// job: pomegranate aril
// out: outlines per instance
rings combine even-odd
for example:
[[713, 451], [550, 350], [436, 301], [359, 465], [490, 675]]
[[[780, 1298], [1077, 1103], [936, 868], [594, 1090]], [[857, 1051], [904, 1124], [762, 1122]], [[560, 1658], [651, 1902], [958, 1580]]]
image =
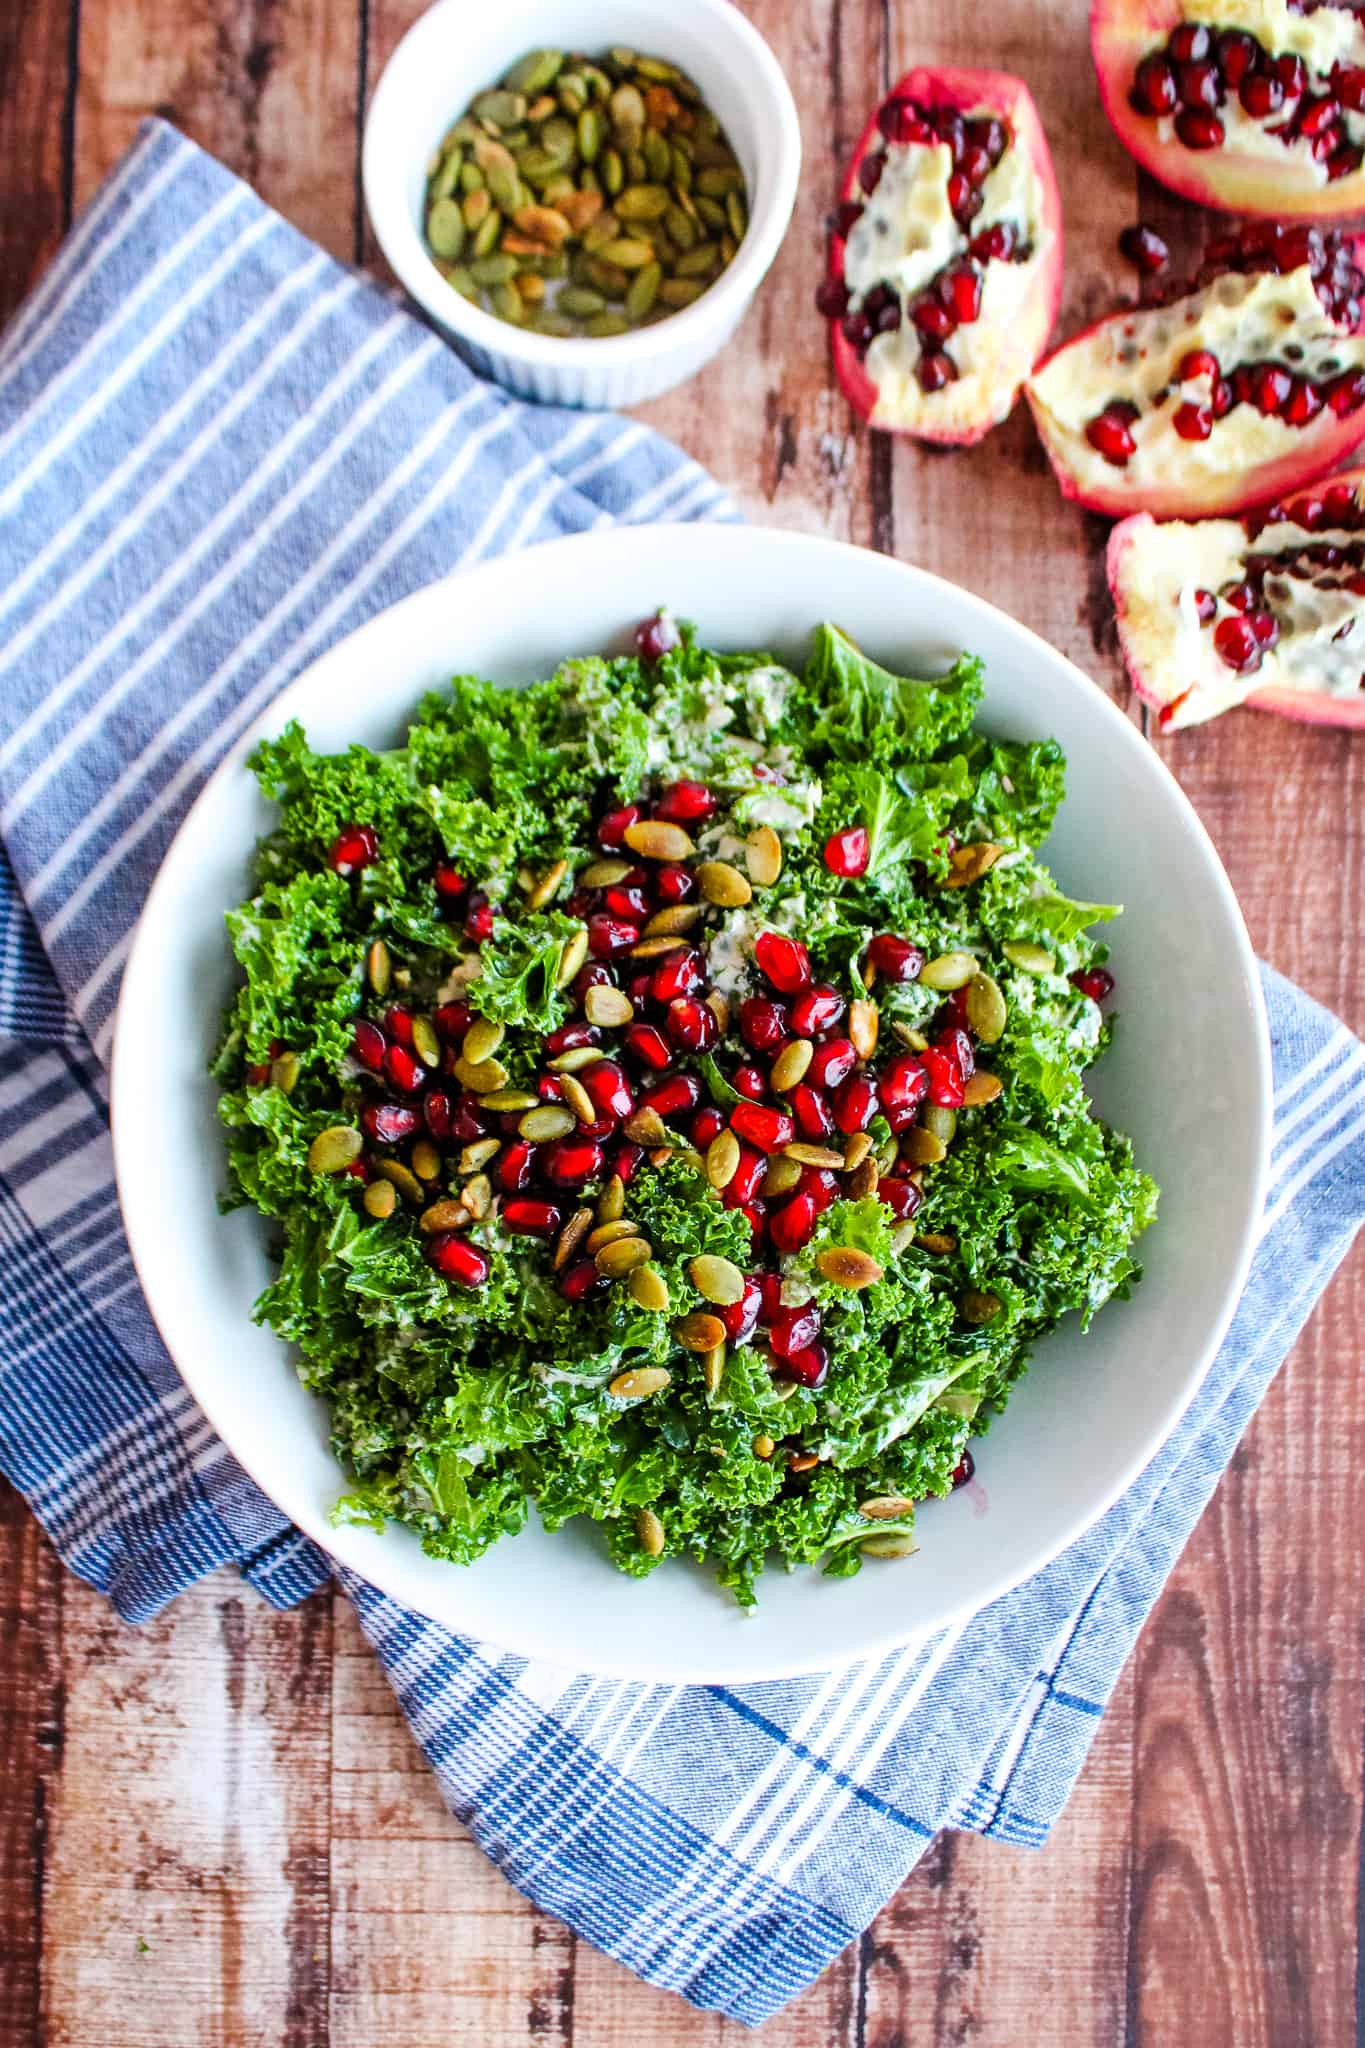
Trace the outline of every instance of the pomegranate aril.
[[885, 153], [875, 152], [864, 157], [858, 168], [858, 183], [863, 192], [870, 196], [877, 188], [885, 167]]
[[694, 1146], [704, 1151], [726, 1126], [724, 1115], [718, 1107], [708, 1105], [697, 1111], [689, 1128], [689, 1135]]
[[523, 1197], [508, 1200], [502, 1204], [501, 1215], [505, 1226], [515, 1234], [550, 1238], [558, 1233], [562, 1220], [562, 1211], [546, 1201]]
[[452, 1135], [455, 1107], [448, 1092], [440, 1088], [428, 1090], [421, 1104], [423, 1118], [428, 1133], [437, 1144], [449, 1141]]
[[679, 997], [692, 994], [701, 987], [705, 979], [704, 963], [701, 956], [694, 948], [679, 948], [664, 957], [651, 974], [650, 991], [654, 1000], [667, 1005]]
[[792, 1090], [788, 1098], [797, 1128], [802, 1138], [809, 1140], [817, 1140], [831, 1136], [835, 1127], [831, 1106], [823, 1094], [803, 1081]]
[[603, 1118], [620, 1123], [634, 1112], [635, 1098], [620, 1064], [610, 1059], [603, 1059], [585, 1068], [578, 1077], [588, 1096]]
[[1225, 138], [1225, 131], [1222, 123], [1214, 113], [1183, 108], [1174, 121], [1176, 134], [1186, 147], [1196, 150], [1207, 150], [1221, 146]]
[[1255, 119], [1265, 119], [1281, 111], [1285, 101], [1285, 88], [1280, 79], [1271, 73], [1253, 72], [1242, 78], [1238, 86], [1238, 97], [1243, 110]]
[[1347, 371], [1332, 380], [1327, 389], [1327, 403], [1336, 416], [1343, 417], [1365, 405], [1365, 371]]
[[974, 323], [979, 317], [982, 303], [983, 279], [980, 271], [970, 264], [956, 264], [944, 273], [939, 288], [946, 302], [951, 305], [959, 325]]
[[1307, 70], [1302, 58], [1293, 53], [1284, 53], [1273, 58], [1270, 65], [1270, 72], [1280, 83], [1287, 97], [1297, 99], [1303, 94], [1307, 81]]
[[953, 1062], [962, 1081], [970, 1079], [974, 1073], [976, 1065], [973, 1045], [969, 1033], [959, 1026], [950, 1026], [939, 1033], [935, 1041], [935, 1047], [945, 1053]]
[[635, 1177], [644, 1158], [644, 1148], [628, 1140], [620, 1140], [610, 1155], [609, 1167], [610, 1173], [622, 1181], [623, 1186], [628, 1186]]
[[438, 1006], [433, 1012], [433, 1022], [438, 1033], [446, 1042], [455, 1043], [462, 1039], [472, 1019], [472, 1011], [466, 1003], [456, 1001]]
[[579, 1187], [601, 1174], [603, 1163], [602, 1145], [596, 1139], [575, 1135], [556, 1140], [542, 1149], [539, 1162], [545, 1178], [556, 1186]]
[[772, 1211], [768, 1219], [768, 1234], [778, 1255], [788, 1256], [797, 1252], [808, 1242], [814, 1231], [818, 1218], [817, 1204], [810, 1193], [799, 1191]]
[[993, 167], [1002, 159], [1009, 144], [1009, 133], [1004, 123], [993, 115], [987, 115], [968, 120], [965, 125], [965, 138], [968, 145], [978, 147], [985, 151], [989, 162]]
[[870, 857], [870, 843], [865, 827], [855, 826], [836, 832], [826, 841], [823, 856], [826, 867], [834, 874], [842, 878], [856, 878], [866, 872]]
[[1214, 422], [1211, 408], [1185, 402], [1180, 405], [1173, 416], [1172, 423], [1177, 434], [1186, 441], [1203, 441], [1210, 436]]
[[1247, 620], [1260, 647], [1264, 649], [1274, 645], [1278, 638], [1279, 628], [1272, 614], [1263, 610], [1256, 610], [1247, 614]]
[[670, 822], [685, 823], [707, 819], [712, 816], [716, 808], [716, 799], [707, 786], [695, 780], [682, 780], [666, 788], [656, 804], [654, 814], [656, 818]]
[[782, 1277], [775, 1272], [767, 1271], [759, 1276], [761, 1298], [759, 1316], [759, 1322], [765, 1328], [770, 1328], [782, 1312], [781, 1294], [782, 1290]]
[[979, 212], [983, 203], [983, 194], [974, 187], [966, 173], [960, 170], [954, 172], [949, 180], [946, 194], [949, 208], [960, 225], [965, 225]]
[[817, 289], [815, 295], [816, 311], [828, 319], [842, 319], [849, 310], [850, 296], [847, 285], [840, 279], [831, 277], [824, 280]]
[[739, 1136], [765, 1153], [775, 1153], [794, 1141], [795, 1134], [792, 1118], [783, 1111], [770, 1106], [743, 1101], [730, 1111], [730, 1126]]
[[462, 1145], [475, 1142], [489, 1134], [489, 1126], [481, 1107], [480, 1098], [470, 1093], [461, 1097], [452, 1112], [449, 1135], [451, 1141]]
[[602, 962], [590, 962], [579, 970], [571, 986], [571, 992], [575, 1002], [581, 1005], [584, 1001], [589, 988], [596, 986], [616, 986], [616, 977], [612, 969]]
[[1253, 36], [1239, 30], [1222, 30], [1217, 37], [1217, 60], [1224, 79], [1229, 86], [1236, 87], [1244, 77], [1254, 71], [1260, 59], [1261, 47]]
[[812, 1086], [828, 1090], [836, 1089], [852, 1071], [857, 1062], [857, 1051], [848, 1038], [841, 1036], [827, 1039], [816, 1046], [804, 1078]]
[[916, 368], [916, 376], [922, 390], [930, 395], [957, 380], [958, 372], [956, 365], [948, 355], [940, 350], [922, 355]]
[[414, 1093], [423, 1086], [426, 1076], [422, 1064], [406, 1046], [394, 1043], [389, 1045], [384, 1054], [383, 1069], [388, 1081], [406, 1093]]
[[812, 1300], [797, 1306], [784, 1306], [779, 1308], [770, 1325], [769, 1343], [774, 1354], [784, 1360], [792, 1353], [814, 1342], [819, 1335], [822, 1327], [820, 1311]]
[[581, 1018], [566, 1023], [547, 1035], [542, 1042], [542, 1048], [545, 1055], [552, 1058], [569, 1051], [597, 1045], [600, 1035], [596, 1028]]
[[[605, 915], [638, 926], [650, 915], [650, 902], [643, 889], [614, 885], [604, 892]], [[638, 939], [638, 928], [633, 934], [632, 943]], [[590, 919], [590, 945], [592, 924]], [[609, 950], [621, 950], [614, 947]]]
[[[964, 149], [960, 166], [962, 173], [973, 187], [979, 187], [984, 181], [992, 166], [990, 157], [985, 150], [969, 141]], [[975, 318], [974, 314], [965, 317]]]
[[653, 880], [656, 895], [662, 904], [673, 905], [687, 901], [695, 892], [696, 885], [695, 878], [689, 870], [676, 864], [662, 864], [656, 869]]
[[589, 951], [597, 958], [604, 959], [625, 953], [640, 941], [639, 926], [604, 912], [593, 913], [587, 922]]
[[811, 969], [807, 950], [801, 942], [775, 931], [765, 930], [758, 937], [754, 948], [757, 965], [768, 981], [782, 993], [795, 994], [810, 985]]
[[1153, 230], [1140, 223], [1123, 228], [1117, 240], [1121, 255], [1144, 275], [1154, 275], [1166, 267], [1169, 260], [1169, 250], [1163, 239]]
[[817, 1214], [823, 1214], [839, 1196], [841, 1192], [840, 1183], [832, 1170], [805, 1165], [802, 1170], [797, 1192], [808, 1194], [815, 1203]]
[[749, 1340], [757, 1326], [762, 1299], [762, 1287], [756, 1279], [746, 1276], [740, 1301], [718, 1306], [715, 1311], [724, 1325], [728, 1341], [732, 1344], [739, 1344]]
[[767, 1093], [767, 1084], [765, 1075], [757, 1066], [746, 1063], [735, 1070], [731, 1077], [731, 1082], [737, 1092], [748, 1099], [757, 1101], [762, 1100]]
[[558, 1077], [552, 1074], [543, 1074], [537, 1077], [535, 1085], [537, 1094], [542, 1102], [552, 1103], [562, 1101], [563, 1097], [562, 1085]]
[[[1354, 487], [1346, 484], [1331, 485], [1325, 492], [1322, 502], [1322, 524], [1335, 527], [1352, 527], [1356, 518], [1356, 500]], [[1305, 512], [1301, 508], [1296, 515], [1301, 523], [1307, 524]]]
[[464, 934], [472, 942], [480, 944], [492, 936], [494, 925], [494, 912], [486, 897], [476, 891], [469, 899], [469, 904], [463, 927]]
[[[937, 1106], [956, 1108], [961, 1106], [963, 1101], [963, 1079], [956, 1060], [942, 1048], [934, 1046], [927, 1049], [920, 1057], [928, 1079], [929, 1100]], [[896, 1130], [896, 1124], [892, 1120], [892, 1128]]]
[[908, 1127], [929, 1091], [930, 1079], [928, 1072], [916, 1057], [906, 1054], [895, 1059], [883, 1070], [878, 1083], [878, 1092], [882, 1108], [893, 1132], [898, 1132]]
[[402, 1047], [411, 1048], [413, 1044], [413, 1022], [412, 1013], [398, 1006], [391, 1006], [385, 1014], [384, 1025], [390, 1039]]
[[880, 974], [892, 981], [903, 982], [914, 980], [919, 974], [924, 962], [922, 949], [897, 934], [881, 933], [872, 938], [868, 950], [868, 959]]
[[1006, 261], [1011, 259], [1017, 245], [1017, 232], [1010, 223], [997, 222], [977, 233], [969, 244], [969, 253], [977, 262]]
[[1171, 65], [1161, 53], [1154, 53], [1142, 59], [1136, 70], [1132, 97], [1137, 110], [1155, 116], [1172, 113], [1177, 103], [1178, 95], [1175, 73]]
[[1353, 146], [1339, 147], [1328, 159], [1327, 166], [1329, 180], [1334, 181], [1353, 175], [1360, 170], [1365, 157], [1359, 148]]
[[1116, 466], [1123, 466], [1135, 451], [1135, 444], [1130, 429], [1130, 420], [1134, 415], [1132, 407], [1115, 405], [1104, 410], [1087, 425], [1086, 436], [1089, 442], [1107, 461]]
[[332, 870], [346, 878], [361, 870], [376, 859], [378, 848], [377, 836], [371, 827], [362, 824], [343, 827], [332, 843], [327, 858]]
[[385, 1103], [365, 1105], [360, 1114], [361, 1128], [375, 1141], [386, 1144], [397, 1144], [414, 1135], [421, 1128], [421, 1120], [416, 1110], [405, 1106]]
[[641, 813], [638, 805], [631, 804], [609, 812], [599, 820], [595, 828], [595, 835], [599, 846], [605, 851], [619, 851], [625, 847], [624, 831], [639, 821]]
[[912, 302], [908, 309], [909, 318], [920, 334], [932, 341], [943, 341], [950, 337], [955, 330], [957, 322], [951, 309], [931, 293], [926, 293]]
[[846, 200], [840, 202], [835, 211], [832, 223], [833, 233], [841, 239], [847, 238], [862, 216], [864, 209], [856, 200]]
[[482, 1285], [488, 1277], [489, 1263], [487, 1255], [463, 1236], [450, 1231], [433, 1233], [425, 1241], [426, 1256], [433, 1267], [445, 1277], [464, 1287], [471, 1288]]
[[1324, 96], [1308, 99], [1299, 110], [1296, 125], [1299, 133], [1311, 139], [1320, 135], [1338, 121], [1339, 109], [1334, 97]]
[[603, 1288], [606, 1284], [592, 1259], [585, 1259], [568, 1267], [559, 1279], [559, 1291], [564, 1298], [572, 1302], [581, 1301]]
[[657, 663], [666, 654], [681, 644], [681, 635], [675, 622], [666, 613], [660, 613], [641, 622], [635, 632], [635, 646], [639, 658], [646, 663]]
[[677, 1075], [658, 1085], [643, 1098], [643, 1105], [652, 1109], [661, 1117], [665, 1119], [692, 1111], [698, 1106], [701, 1096], [701, 1085], [696, 1076], [689, 1073]]
[[643, 1064], [656, 1071], [662, 1071], [671, 1064], [673, 1053], [663, 1033], [651, 1024], [636, 1022], [627, 1027], [624, 1041], [626, 1048]]
[[762, 1153], [747, 1147], [741, 1147], [739, 1164], [722, 1194], [723, 1205], [729, 1208], [743, 1207], [754, 1198], [766, 1173], [768, 1162]]
[[790, 1007], [790, 1029], [798, 1037], [813, 1037], [831, 1030], [839, 1023], [845, 1013], [846, 1003], [838, 990], [828, 985], [817, 985], [804, 991], [795, 998]]
[[1261, 658], [1261, 648], [1254, 631], [1245, 616], [1234, 616], [1221, 620], [1214, 631], [1214, 647], [1220, 658], [1238, 673], [1245, 673], [1257, 668]]
[[493, 1164], [492, 1174], [500, 1189], [506, 1193], [521, 1193], [530, 1184], [535, 1164], [535, 1149], [527, 1140], [517, 1139], [509, 1143]]
[[1288, 423], [1295, 426], [1307, 425], [1323, 408], [1324, 400], [1314, 384], [1304, 378], [1295, 378], [1290, 395], [1283, 408], [1283, 416]]
[[844, 1135], [851, 1135], [864, 1130], [877, 1110], [877, 1091], [870, 1077], [863, 1075], [849, 1075], [838, 1087], [833, 1100], [833, 1121]]
[[719, 1024], [715, 1011], [707, 1004], [692, 997], [678, 998], [670, 1004], [666, 1018], [667, 1035], [680, 1047], [698, 1053], [708, 1052], [719, 1038]]
[[1096, 1003], [1102, 1002], [1113, 992], [1115, 985], [1114, 977], [1107, 969], [1099, 966], [1075, 971], [1069, 977], [1072, 984]]
[[359, 1063], [371, 1071], [380, 1071], [386, 1047], [385, 1034], [371, 1021], [362, 1019], [356, 1025], [352, 1045], [352, 1054]]
[[1209, 623], [1216, 614], [1217, 600], [1213, 593], [1203, 589], [1197, 589], [1194, 593], [1194, 601], [1198, 620], [1201, 625]]
[[1170, 34], [1166, 47], [1170, 58], [1177, 64], [1200, 62], [1209, 56], [1212, 45], [1210, 33], [1207, 27], [1197, 23], [1181, 22]]
[[740, 1003], [738, 1017], [740, 1034], [745, 1044], [755, 1051], [772, 1051], [789, 1035], [789, 1018], [787, 1006], [768, 998], [750, 996]]
[[783, 1370], [785, 1374], [810, 1389], [818, 1389], [825, 1381], [829, 1368], [829, 1353], [823, 1342], [817, 1342], [793, 1354], [784, 1361]]
[[916, 1183], [893, 1176], [883, 1176], [878, 1182], [876, 1190], [877, 1198], [890, 1208], [897, 1220], [906, 1220], [914, 1215], [922, 1203], [922, 1192]]

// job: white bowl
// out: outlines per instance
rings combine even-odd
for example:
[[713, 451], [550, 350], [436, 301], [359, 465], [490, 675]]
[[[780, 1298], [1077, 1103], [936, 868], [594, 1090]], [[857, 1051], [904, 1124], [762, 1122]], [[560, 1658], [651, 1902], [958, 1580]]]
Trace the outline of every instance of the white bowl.
[[[1262, 1199], [1270, 1103], [1268, 1043], [1253, 956], [1229, 882], [1194, 811], [1141, 735], [1076, 667], [998, 610], [929, 574], [845, 545], [777, 531], [695, 526], [625, 529], [571, 538], [480, 566], [410, 597], [335, 646], [286, 689], [218, 769], [181, 828], [149, 897], [124, 978], [112, 1079], [118, 1183], [131, 1247], [151, 1309], [184, 1378], [218, 1432], [278, 1506], [346, 1566], [448, 1627], [563, 1665], [670, 1680], [739, 1681], [826, 1667], [904, 1642], [1000, 1595], [1082, 1533], [1135, 1477], [1177, 1419], [1217, 1349], [1244, 1279]], [[1069, 792], [1047, 852], [1064, 886], [1086, 898], [1127, 904], [1111, 932], [1122, 1009], [1116, 1047], [1094, 1072], [1099, 1107], [1134, 1136], [1138, 1159], [1163, 1185], [1160, 1218], [1140, 1246], [1147, 1274], [1129, 1302], [1107, 1306], [1086, 1338], [1068, 1326], [1046, 1340], [1009, 1410], [979, 1447], [980, 1486], [921, 1512], [919, 1555], [835, 1581], [811, 1571], [765, 1576], [757, 1614], [746, 1618], [703, 1569], [672, 1561], [644, 1584], [616, 1573], [591, 1525], [548, 1535], [536, 1524], [468, 1569], [427, 1559], [409, 1531], [330, 1527], [329, 1511], [344, 1483], [329, 1451], [325, 1408], [299, 1385], [284, 1346], [250, 1321], [252, 1302], [271, 1276], [266, 1230], [251, 1212], [216, 1213], [224, 1157], [206, 1065], [233, 974], [221, 918], [245, 893], [248, 850], [272, 817], [244, 763], [254, 742], [298, 718], [319, 748], [393, 744], [422, 691], [463, 670], [513, 683], [549, 673], [565, 654], [619, 648], [636, 617], [663, 598], [720, 648], [770, 648], [798, 663], [810, 628], [831, 617], [901, 673], [941, 674], [962, 647], [986, 659], [985, 725], [1009, 737], [1057, 736], [1070, 758]]]
[[[788, 84], [767, 43], [728, 0], [510, 0], [485, 10], [464, 0], [439, 0], [399, 42], [376, 89], [365, 128], [362, 171], [367, 210], [380, 246], [402, 284], [480, 373], [531, 399], [572, 406], [615, 408], [643, 402], [694, 374], [731, 336], [777, 252], [793, 210], [801, 159], [799, 121]], [[478, 91], [496, 82], [517, 58], [540, 45], [594, 53], [619, 44], [675, 62], [694, 79], [728, 135], [744, 172], [750, 200], [750, 225], [735, 259], [716, 284], [690, 307], [641, 332], [605, 339], [566, 339], [530, 334], [494, 318], [458, 295], [437, 270], [424, 242], [423, 211], [427, 161], [434, 146]]]

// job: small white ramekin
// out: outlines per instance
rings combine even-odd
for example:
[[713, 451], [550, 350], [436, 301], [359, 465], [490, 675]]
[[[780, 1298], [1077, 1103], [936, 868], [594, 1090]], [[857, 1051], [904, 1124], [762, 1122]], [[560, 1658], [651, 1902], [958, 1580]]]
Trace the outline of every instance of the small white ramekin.
[[[642, 402], [692, 375], [729, 340], [776, 254], [792, 214], [801, 160], [799, 122], [789, 86], [770, 48], [730, 0], [439, 0], [400, 41], [377, 86], [365, 128], [362, 168], [367, 209], [378, 243], [405, 288], [478, 371], [530, 399], [572, 406], [614, 408]], [[640, 332], [604, 339], [565, 339], [528, 333], [483, 312], [456, 293], [437, 270], [425, 246], [422, 223], [427, 160], [436, 144], [478, 91], [493, 84], [526, 50], [546, 46], [594, 54], [620, 44], [676, 63], [693, 78], [727, 134], [747, 178], [751, 223], [735, 259], [717, 282], [691, 306]]]

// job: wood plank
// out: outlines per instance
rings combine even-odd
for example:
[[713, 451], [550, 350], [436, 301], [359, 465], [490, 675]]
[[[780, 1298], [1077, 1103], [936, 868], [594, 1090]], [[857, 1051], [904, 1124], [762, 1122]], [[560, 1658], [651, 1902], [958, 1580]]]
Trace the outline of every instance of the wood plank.
[[31, 0], [0, 10], [0, 165], [5, 168], [0, 184], [0, 325], [6, 322], [48, 263], [70, 217], [66, 154], [70, 37], [74, 0]]
[[264, 198], [335, 255], [349, 262], [355, 256], [357, 93], [360, 59], [359, 7], [320, 0], [242, 0], [240, 5], [219, 5], [216, 0], [80, 0], [80, 76], [75, 125], [76, 198], [83, 201], [131, 142], [139, 121], [152, 112], [169, 119], [254, 185]]
[[62, 1618], [65, 1579], [61, 1566], [20, 1496], [0, 1481], [0, 2040], [18, 2047], [40, 2038], [45, 2021], [42, 1980], [45, 1899], [44, 1888], [54, 1791], [59, 1781], [63, 1751]]
[[267, 1607], [233, 1575], [223, 1572], [185, 1594], [159, 1619], [136, 1633], [125, 1628], [98, 1594], [67, 1581], [64, 1653], [66, 1745], [44, 1881], [45, 2048], [162, 2048], [185, 2041], [213, 2048], [326, 2048], [329, 1941], [331, 1619], [326, 1595], [284, 1615]]

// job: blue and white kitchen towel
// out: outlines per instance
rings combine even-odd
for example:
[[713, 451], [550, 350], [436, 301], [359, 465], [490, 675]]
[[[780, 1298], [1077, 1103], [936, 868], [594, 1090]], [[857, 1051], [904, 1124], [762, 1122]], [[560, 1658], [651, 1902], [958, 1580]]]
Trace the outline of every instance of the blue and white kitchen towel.
[[[0, 343], [0, 989], [0, 1465], [25, 1493], [69, 1564], [136, 1621], [225, 1561], [283, 1607], [324, 1583], [327, 1563], [249, 1483], [196, 1411], [152, 1330], [121, 1231], [110, 1166], [104, 1077], [120, 971], [147, 886], [179, 822], [222, 751], [268, 699], [322, 649], [396, 598], [479, 556], [613, 521], [733, 516], [706, 473], [637, 423], [521, 406], [483, 384], [393, 300], [333, 263], [168, 126], [153, 122], [81, 219], [49, 274]], [[629, 1684], [555, 1672], [450, 1635], [353, 1580], [346, 1586], [449, 1802], [514, 1884], [648, 1980], [747, 2022], [759, 2022], [805, 1986], [876, 1913], [942, 1826], [1039, 1844], [1063, 1806], [1125, 1656], [1260, 1397], [1365, 1213], [1365, 1051], [1336, 1021], [1267, 971], [1277, 1090], [1275, 1168], [1261, 1247], [1235, 1325], [1191, 1410], [1141, 1479], [1092, 1532], [1027, 1585], [924, 1646], [822, 1676], [732, 1689]]]

